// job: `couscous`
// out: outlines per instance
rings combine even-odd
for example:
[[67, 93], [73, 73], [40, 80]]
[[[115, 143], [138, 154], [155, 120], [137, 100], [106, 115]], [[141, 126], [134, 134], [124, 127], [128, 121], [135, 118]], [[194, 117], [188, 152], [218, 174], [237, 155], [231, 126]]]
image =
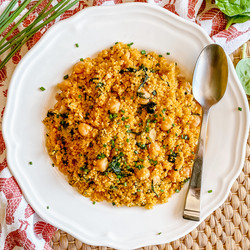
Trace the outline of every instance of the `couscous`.
[[182, 186], [190, 177], [199, 134], [201, 119], [201, 107], [193, 98], [191, 84], [182, 77], [175, 62], [169, 63], [164, 57], [153, 52], [139, 51], [130, 44], [116, 43], [112, 48], [101, 51], [97, 57], [82, 59], [74, 65], [72, 74], [64, 76], [64, 80], [58, 84], [60, 91], [56, 96], [57, 102], [53, 108], [49, 110], [44, 121], [47, 131], [46, 145], [53, 162], [67, 177], [69, 184], [76, 188], [83, 195], [90, 198], [93, 202], [106, 200], [117, 206], [142, 206], [146, 208], [151, 208], [158, 203], [165, 203], [172, 194], [179, 192]]

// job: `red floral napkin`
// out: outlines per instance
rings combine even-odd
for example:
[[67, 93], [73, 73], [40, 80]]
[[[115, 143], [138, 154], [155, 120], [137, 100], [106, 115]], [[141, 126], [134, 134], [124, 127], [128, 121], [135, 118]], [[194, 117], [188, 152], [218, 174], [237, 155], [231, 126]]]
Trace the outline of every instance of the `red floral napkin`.
[[[73, 15], [84, 8], [91, 6], [120, 4], [126, 2], [132, 2], [124, 0], [85, 0], [80, 2], [34, 35], [21, 50], [16, 53], [6, 66], [0, 72], [0, 249], [8, 250], [18, 246], [28, 250], [37, 249], [50, 249], [49, 244], [51, 238], [57, 229], [46, 222], [38, 216], [26, 201], [17, 183], [7, 167], [6, 154], [6, 150], [1, 130], [2, 119], [5, 107], [9, 83], [13, 72], [16, 66], [28, 50], [30, 50], [43, 35], [54, 23], [67, 18]], [[196, 23], [202, 27], [207, 32], [214, 42], [220, 44], [228, 54], [233, 52], [245, 42], [250, 39], [250, 21], [240, 24], [232, 25], [227, 31], [225, 28], [227, 21], [222, 13], [211, 0], [206, 1], [198, 0], [139, 0], [135, 2], [146, 2], [160, 6], [170, 11], [183, 18]], [[21, 31], [23, 27], [27, 27], [34, 19], [48, 2], [48, 0], [44, 0], [22, 23], [14, 32], [15, 34]], [[0, 14], [4, 9], [11, 0], [0, 0]], [[25, 12], [34, 5], [38, 1], [32, 1], [26, 8]], [[54, 0], [51, 5], [55, 5], [59, 0]]]

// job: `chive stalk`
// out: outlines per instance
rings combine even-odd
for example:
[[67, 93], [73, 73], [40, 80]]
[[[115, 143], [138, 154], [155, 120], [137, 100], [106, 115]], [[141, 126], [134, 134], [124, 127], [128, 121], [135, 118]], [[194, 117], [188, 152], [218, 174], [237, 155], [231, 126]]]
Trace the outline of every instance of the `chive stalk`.
[[[50, 0], [43, 10], [38, 16], [31, 24], [8, 41], [6, 41], [7, 38], [20, 23], [43, 1], [39, 0], [35, 5], [36, 7], [33, 6], [1, 40], [0, 43], [0, 55], [10, 48], [11, 50], [0, 64], [0, 69], [2, 69], [5, 65], [18, 50], [40, 29], [52, 21], [79, 2], [79, 0], [76, 0], [70, 3], [69, 4], [70, 0], [62, 1], [58, 3], [53, 7], [48, 10], [52, 1]], [[25, 1], [8, 17], [9, 14], [12, 10], [17, 2], [18, 1], [14, 0], [9, 4], [5, 10], [0, 16], [0, 33], [2, 33], [18, 16], [28, 4], [30, 0]], [[47, 19], [43, 21], [46, 17]], [[39, 22], [44, 21], [41, 23]]]
[[9, 31], [2, 39], [1, 41], [0, 39], [0, 45], [3, 44], [4, 40], [5, 42], [6, 40], [19, 25], [27, 16], [29, 16], [30, 13], [37, 7], [38, 7], [43, 0], [39, 0], [26, 14], [27, 15], [25, 15], [21, 18], [20, 19]]
[[15, 13], [14, 15], [10, 15], [5, 21], [6, 22], [2, 22], [4, 23], [0, 25], [2, 26], [0, 29], [0, 34], [3, 33], [3, 32], [16, 18], [25, 8], [28, 4], [29, 4], [30, 0], [27, 0], [25, 1], [16, 9], [14, 13]]

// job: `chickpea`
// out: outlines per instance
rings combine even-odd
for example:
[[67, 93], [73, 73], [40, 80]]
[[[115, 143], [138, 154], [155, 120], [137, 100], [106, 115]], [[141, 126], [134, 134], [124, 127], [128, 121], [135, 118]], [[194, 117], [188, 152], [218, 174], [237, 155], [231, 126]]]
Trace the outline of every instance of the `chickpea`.
[[120, 102], [118, 100], [114, 100], [110, 102], [109, 105], [109, 111], [112, 113], [118, 113], [118, 112], [120, 108]]
[[[143, 89], [141, 90], [140, 91], [140, 92], [143, 98], [139, 97], [139, 100], [140, 104], [147, 104], [149, 101], [148, 97], [149, 99], [151, 96], [149, 92], [148, 92]], [[147, 99], [144, 99], [145, 98]]]
[[81, 123], [78, 127], [78, 129], [79, 133], [83, 136], [87, 136], [91, 130], [93, 128], [91, 126], [85, 123]]
[[65, 80], [63, 81], [56, 86], [61, 90], [65, 90], [69, 88], [70, 86], [71, 88], [71, 82], [69, 80]]
[[191, 117], [190, 126], [193, 128], [195, 128], [199, 126], [201, 122], [201, 117], [197, 115], [192, 115]]
[[150, 172], [147, 168], [143, 168], [141, 169], [136, 172], [136, 176], [140, 179], [145, 179], [149, 178], [150, 174]]
[[155, 140], [156, 136], [156, 130], [155, 129], [151, 129], [149, 133], [149, 137], [153, 142]]
[[167, 130], [171, 129], [173, 123], [173, 119], [171, 117], [167, 116], [166, 118], [165, 116], [165, 121], [162, 121], [161, 126], [161, 130], [165, 131], [169, 131]]
[[152, 142], [149, 146], [148, 148], [150, 156], [153, 157], [157, 157], [159, 154], [161, 149], [158, 143], [156, 142]]
[[99, 171], [104, 172], [108, 167], [108, 159], [106, 158], [102, 158], [104, 159], [100, 159], [96, 161], [96, 167]]
[[76, 63], [73, 68], [73, 71], [77, 74], [83, 73], [84, 69], [84, 62], [80, 61], [81, 62]]

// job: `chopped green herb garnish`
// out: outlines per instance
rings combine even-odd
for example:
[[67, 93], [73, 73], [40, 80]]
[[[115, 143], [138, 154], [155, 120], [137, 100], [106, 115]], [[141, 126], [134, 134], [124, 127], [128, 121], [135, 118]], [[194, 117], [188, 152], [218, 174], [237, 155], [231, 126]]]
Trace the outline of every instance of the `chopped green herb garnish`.
[[78, 95], [78, 98], [82, 98], [82, 96], [80, 95]]
[[160, 192], [164, 192], [163, 188], [162, 190], [161, 188]]
[[56, 164], [52, 163], [52, 167], [55, 167], [55, 165]]
[[77, 47], [79, 47], [79, 44], [77, 43], [74, 45]]
[[99, 80], [99, 78], [92, 78], [88, 81], [90, 82], [94, 82], [94, 80]]
[[97, 203], [94, 201], [91, 203], [94, 205]]
[[136, 154], [140, 153], [136, 150], [133, 152]]
[[167, 55], [170, 55], [170, 52], [166, 52]]
[[84, 61], [84, 59], [82, 58], [80, 58], [80, 61]]
[[[51, 117], [52, 116], [56, 114], [50, 111], [49, 112], [48, 110], [47, 117]], [[58, 115], [57, 119], [59, 117]]]
[[175, 162], [177, 155], [177, 154], [170, 150], [171, 152], [172, 153], [168, 155], [168, 161], [172, 163], [176, 163]]
[[161, 53], [160, 55], [157, 56], [162, 57]]
[[125, 125], [125, 128], [130, 128], [130, 125]]
[[69, 125], [69, 123], [64, 120], [62, 120], [61, 122], [60, 120], [60, 124], [64, 127], [62, 128], [67, 128]]
[[240, 107], [237, 108], [239, 109], [237, 110], [242, 111], [242, 108]]
[[176, 189], [175, 192], [178, 193], [181, 191], [178, 189]]
[[175, 124], [173, 122], [172, 126], [175, 127]]
[[155, 166], [158, 164], [158, 161], [156, 161], [152, 159], [149, 160], [150, 164], [151, 164]]
[[139, 165], [138, 166], [136, 162], [135, 167], [140, 170], [145, 167], [144, 166], [144, 165], [141, 164]]
[[155, 194], [158, 199], [159, 197], [157, 193], [156, 194], [154, 187], [153, 181], [152, 179], [151, 188], [152, 190]]
[[157, 232], [157, 235], [161, 235], [162, 233], [163, 232], [159, 232], [158, 234]]
[[137, 96], [143, 99], [152, 99], [149, 97], [145, 97], [145, 93], [139, 92], [137, 92]]
[[147, 145], [145, 144], [139, 143], [141, 142], [136, 142], [136, 144], [139, 148], [144, 149], [148, 148], [147, 147]]
[[112, 202], [112, 205], [115, 206], [116, 205], [115, 202]]
[[212, 190], [208, 190], [208, 193], [212, 193]]
[[49, 206], [45, 207], [48, 209], [49, 209]]
[[126, 45], [129, 46], [127, 47], [131, 47], [134, 43], [132, 42]]
[[97, 155], [97, 159], [102, 159], [106, 157], [107, 156], [103, 153], [101, 153]]
[[69, 77], [69, 75], [68, 74], [64, 76], [64, 79], [68, 79]]
[[141, 52], [142, 55], [145, 55], [146, 53], [145, 49], [144, 51], [143, 49]]
[[104, 83], [102, 82], [100, 82], [96, 84], [96, 88], [100, 88], [104, 86]]
[[104, 144], [103, 143], [103, 147], [106, 147], [108, 145]]
[[127, 137], [126, 142], [129, 142], [129, 139]]
[[119, 156], [114, 156], [112, 159], [112, 160], [109, 164], [108, 170], [113, 172], [117, 175], [121, 175], [122, 171], [121, 173], [121, 162], [120, 164], [119, 159], [122, 157], [118, 155]]
[[166, 145], [163, 145], [163, 148], [166, 149]]
[[117, 42], [115, 42], [115, 45], [119, 43]]
[[124, 182], [124, 186], [127, 186], [127, 182]]
[[122, 113], [126, 113], [125, 112], [122, 108], [121, 111]]
[[42, 91], [45, 91], [45, 88], [43, 87], [38, 88]]
[[156, 90], [153, 90], [152, 94], [155, 96], [157, 94]]
[[29, 165], [33, 165], [33, 164], [30, 160]]
[[166, 111], [166, 108], [165, 107], [162, 111], [163, 115]]

